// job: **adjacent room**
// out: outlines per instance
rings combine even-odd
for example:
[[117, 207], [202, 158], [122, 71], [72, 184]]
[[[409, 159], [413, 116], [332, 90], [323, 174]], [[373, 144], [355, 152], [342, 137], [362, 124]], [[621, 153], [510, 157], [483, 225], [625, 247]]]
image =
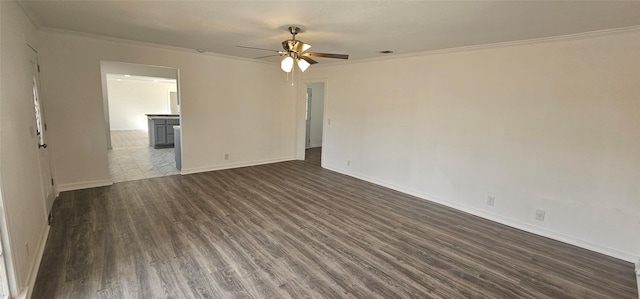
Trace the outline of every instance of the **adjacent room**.
[[621, 1], [25, 1], [0, 1], [0, 297], [20, 298], [639, 298], [640, 254], [640, 1]]
[[180, 115], [176, 79], [132, 75], [128, 74], [107, 74], [107, 95], [108, 99], [111, 146], [109, 150], [109, 169], [113, 182], [118, 182], [179, 174], [179, 158], [175, 153], [176, 143], [179, 148], [179, 138], [176, 142], [175, 132], [179, 132]]

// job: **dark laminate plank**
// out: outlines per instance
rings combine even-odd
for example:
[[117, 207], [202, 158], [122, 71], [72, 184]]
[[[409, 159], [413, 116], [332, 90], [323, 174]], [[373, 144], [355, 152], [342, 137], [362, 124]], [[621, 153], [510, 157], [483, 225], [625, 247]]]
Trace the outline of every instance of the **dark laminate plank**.
[[[496, 242], [488, 238], [484, 238], [480, 243], [482, 245], [478, 249], [490, 255], [494, 252], [499, 251], [504, 246], [514, 242], [512, 239], [506, 238], [500, 242]], [[526, 246], [515, 246], [514, 249], [507, 250], [505, 255], [498, 255], [492, 260], [495, 268], [495, 266], [508, 265], [510, 261], [505, 259], [511, 258], [514, 253], [517, 253], [517, 250], [530, 252]], [[549, 267], [559, 270], [561, 272], [566, 272], [572, 274], [576, 274], [576, 270], [570, 268], [568, 264], [561, 261], [564, 259], [563, 255], [559, 255], [560, 258], [554, 261], [558, 263]], [[529, 240], [523, 238], [518, 241], [523, 242], [535, 247], [535, 242], [539, 241], [540, 237], [534, 238], [529, 238], [533, 235], [514, 230], [514, 231], [519, 233], [514, 236], [522, 235], [527, 236]], [[465, 238], [454, 239], [458, 241], [472, 240], [476, 237], [481, 237], [489, 234], [482, 233], [480, 234], [476, 233], [466, 235]], [[438, 216], [437, 214], [429, 215], [429, 214], [433, 212], [425, 211], [425, 213], [430, 216], [430, 221], [440, 218], [449, 221], [453, 218], [457, 217], [450, 217], [452, 215], [447, 215], [447, 217]], [[546, 242], [561, 247], [569, 248], [575, 251], [575, 247], [550, 240], [546, 240], [552, 242]], [[532, 255], [524, 258], [519, 262], [526, 262], [531, 261], [537, 263], [540, 258]], [[447, 230], [448, 225], [444, 222], [439, 225], [438, 230]], [[632, 287], [627, 284], [621, 293], [632, 291], [634, 291]], [[597, 278], [601, 278], [604, 284], [607, 284], [606, 280], [611, 279], [605, 275], [605, 276], [594, 277]], [[558, 278], [550, 277], [550, 280], [545, 282], [551, 284], [555, 283]], [[410, 230], [414, 232], [422, 227], [424, 229], [429, 229], [429, 227], [421, 225], [416, 228]], [[467, 248], [471, 245], [467, 243], [468, 244], [455, 245], [455, 247]], [[546, 250], [554, 250], [554, 246], [548, 246], [540, 252], [546, 252]], [[438, 232], [434, 231], [429, 232], [420, 236], [430, 236]], [[464, 217], [473, 217], [473, 216], [455, 211], [458, 215], [462, 215]], [[483, 246], [486, 244], [490, 244], [492, 243], [500, 246], [498, 247], [491, 247]], [[545, 272], [549, 265], [540, 265], [544, 267], [540, 270]], [[495, 224], [482, 220], [483, 221], [488, 223], [495, 227]], [[373, 203], [369, 201], [367, 203], [370, 207]], [[465, 219], [459, 219], [460, 223]], [[543, 257], [543, 259], [549, 259], [549, 257]], [[572, 253], [567, 252], [567, 256]], [[507, 269], [512, 268], [509, 265]], [[599, 269], [598, 267], [594, 267], [594, 269]], [[521, 274], [517, 273], [516, 277]], [[593, 279], [592, 275], [589, 279]], [[596, 278], [595, 282], [599, 282]], [[457, 221], [454, 221], [450, 223], [454, 223]], [[343, 189], [342, 192], [346, 192]], [[404, 212], [410, 212], [410, 210]], [[626, 279], [622, 279], [623, 282]], [[367, 215], [368, 217], [372, 215]]]
[[119, 183], [106, 187], [62, 193], [54, 206], [55, 221], [52, 226], [32, 298], [638, 298], [632, 264], [501, 225], [455, 210], [320, 168], [320, 149], [309, 149], [306, 161], [296, 161], [183, 176], [174, 176]]

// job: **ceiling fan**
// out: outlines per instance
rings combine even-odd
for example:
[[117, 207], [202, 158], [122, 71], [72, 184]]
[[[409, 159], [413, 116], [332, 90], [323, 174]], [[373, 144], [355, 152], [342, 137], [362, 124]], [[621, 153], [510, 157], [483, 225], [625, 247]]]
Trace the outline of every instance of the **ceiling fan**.
[[320, 53], [312, 52], [304, 52], [312, 46], [296, 39], [296, 34], [303, 32], [298, 26], [290, 26], [287, 30], [292, 34], [292, 38], [282, 42], [283, 51], [245, 46], [238, 46], [236, 47], [277, 52], [277, 54], [258, 57], [255, 58], [257, 59], [275, 56], [285, 57], [281, 62], [281, 69], [288, 73], [293, 71], [294, 61], [303, 73], [310, 65], [319, 63], [310, 57], [348, 59], [349, 55], [345, 54]]

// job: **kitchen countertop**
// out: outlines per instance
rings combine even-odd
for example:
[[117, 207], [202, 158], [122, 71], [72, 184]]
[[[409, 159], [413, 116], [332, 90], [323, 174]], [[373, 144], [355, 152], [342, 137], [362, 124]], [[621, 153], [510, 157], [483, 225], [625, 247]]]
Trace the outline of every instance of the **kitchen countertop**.
[[172, 118], [178, 118], [181, 116], [178, 114], [144, 114], [150, 119], [158, 119], [163, 118], [161, 119]]

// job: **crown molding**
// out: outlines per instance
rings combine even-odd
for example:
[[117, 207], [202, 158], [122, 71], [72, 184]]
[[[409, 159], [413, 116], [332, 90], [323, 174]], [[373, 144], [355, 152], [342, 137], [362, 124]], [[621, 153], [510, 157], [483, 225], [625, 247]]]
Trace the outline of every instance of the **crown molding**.
[[358, 60], [346, 61], [336, 64], [327, 64], [315, 66], [315, 68], [324, 68], [336, 66], [370, 62], [385, 61], [418, 57], [451, 53], [473, 51], [486, 49], [501, 48], [527, 45], [548, 43], [562, 41], [580, 40], [616, 34], [620, 34], [640, 31], [640, 25], [634, 26], [592, 31], [580, 33], [556, 36], [522, 40], [484, 44], [449, 48], [408, 53], [398, 54], [389, 56], [369, 58]]
[[123, 44], [141, 46], [154, 48], [174, 51], [187, 53], [195, 55], [204, 55], [219, 58], [227, 59], [271, 65], [275, 65], [276, 63], [241, 57], [205, 51], [206, 52], [201, 53], [194, 49], [187, 48], [167, 45], [120, 38], [100, 35], [76, 31], [66, 30], [48, 27], [42, 27], [37, 30], [47, 33], [53, 33], [65, 35], [82, 37], [106, 41], [119, 43]]
[[28, 1], [24, 0], [17, 0], [15, 1], [14, 1], [20, 8], [25, 15], [26, 15], [29, 20], [36, 28], [37, 29], [41, 28], [41, 24], [32, 11], [28, 6], [26, 3]]
[[[392, 60], [443, 54], [461, 52], [473, 51], [486, 49], [499, 48], [564, 41], [586, 39], [609, 35], [640, 31], [640, 26], [625, 27], [601, 30], [572, 34], [531, 39], [466, 46], [399, 54], [388, 56], [338, 62], [319, 65], [314, 65], [314, 68], [323, 68], [361, 63]], [[188, 53], [196, 55], [206, 55], [215, 57], [263, 64], [268, 65], [276, 65], [277, 63], [223, 54], [211, 52], [200, 53], [193, 49], [127, 39], [106, 36], [75, 31], [65, 30], [48, 27], [39, 27], [38, 30], [45, 32], [49, 32], [67, 35], [78, 36], [126, 44], [150, 47]], [[29, 11], [23, 3], [19, 5]], [[20, 3], [25, 0], [21, 0], [17, 3]]]

